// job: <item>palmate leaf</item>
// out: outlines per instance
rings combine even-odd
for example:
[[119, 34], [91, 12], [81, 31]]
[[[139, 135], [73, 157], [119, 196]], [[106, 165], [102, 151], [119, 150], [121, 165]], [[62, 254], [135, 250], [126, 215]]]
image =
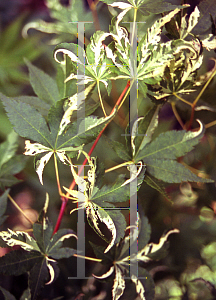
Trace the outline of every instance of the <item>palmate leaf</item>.
[[76, 253], [76, 250], [66, 247], [67, 248], [62, 247], [63, 241], [71, 237], [77, 238], [73, 231], [70, 229], [62, 229], [52, 236], [53, 229], [52, 225], [46, 217], [46, 215], [48, 204], [48, 195], [47, 197], [44, 208], [39, 217], [39, 221], [33, 225], [33, 236], [31, 236], [27, 233], [22, 231], [15, 231], [9, 230], [0, 232], [0, 237], [9, 247], [19, 246], [23, 249], [12, 251], [0, 258], [0, 273], [7, 275], [19, 275], [29, 271], [29, 282], [31, 293], [31, 299], [36, 299], [38, 294], [46, 281], [50, 278], [47, 284], [52, 283], [55, 278], [55, 275], [58, 270], [55, 259], [58, 259], [71, 256]]
[[191, 181], [208, 182], [212, 182], [212, 180], [199, 177], [186, 168], [182, 165], [175, 161], [175, 159], [184, 155], [193, 149], [195, 145], [197, 145], [199, 141], [204, 135], [204, 127], [199, 120], [200, 125], [200, 129], [195, 132], [177, 131], [169, 131], [165, 133], [160, 134], [156, 139], [149, 144], [144, 147], [139, 148], [139, 152], [134, 155], [134, 161], [142, 160], [147, 164], [147, 169], [153, 176], [166, 182], [172, 182]]
[[[54, 51], [54, 57], [57, 62], [63, 64], [63, 62], [58, 59], [58, 54], [61, 53], [68, 56], [71, 60], [74, 67], [74, 71], [67, 79], [67, 81], [74, 79], [80, 79], [80, 75], [74, 74], [77, 73], [76, 63], [78, 63], [80, 69], [84, 75], [83, 80], [83, 84], [93, 83], [98, 84], [100, 81], [104, 85], [109, 95], [110, 92], [110, 82], [108, 79], [111, 72], [109, 67], [107, 63], [107, 59], [105, 55], [105, 49], [103, 44], [104, 40], [111, 34], [101, 31], [97, 31], [91, 38], [85, 52], [81, 47], [75, 44], [71, 43], [64, 43], [57, 45]], [[82, 61], [85, 56], [86, 62]], [[83, 58], [80, 60], [80, 56]]]
[[[105, 236], [101, 231], [100, 226], [102, 222], [110, 232], [111, 238], [105, 252], [108, 252], [111, 247], [123, 237], [126, 226], [126, 222], [124, 217], [118, 208], [111, 203], [126, 201], [130, 199], [140, 186], [143, 181], [145, 173], [145, 167], [140, 163], [139, 169], [135, 168], [135, 172], [131, 172], [131, 178], [127, 180], [122, 178], [115, 183], [114, 185], [110, 186], [105, 185], [99, 189], [95, 184], [96, 182], [96, 166], [94, 162], [94, 158], [91, 159], [84, 151], [82, 151], [88, 160], [89, 165], [91, 169], [88, 172], [88, 181], [84, 179], [75, 172], [73, 165], [71, 165], [71, 170], [75, 181], [79, 188], [79, 191], [71, 190], [64, 188], [73, 198], [77, 202], [81, 202], [80, 208], [85, 208], [88, 222], [98, 234], [101, 237], [108, 242]], [[137, 177], [137, 184], [133, 192], [129, 183], [133, 181]], [[71, 213], [76, 210], [75, 208]], [[101, 176], [98, 173], [97, 176]]]
[[[141, 86], [141, 91], [146, 95], [147, 88], [146, 84], [155, 84], [161, 80], [162, 80], [166, 66], [169, 65], [170, 60], [173, 59], [173, 47], [172, 42], [160, 43], [161, 38], [160, 36], [163, 26], [167, 23], [181, 10], [177, 8], [173, 11], [169, 13], [155, 22], [151, 28], [149, 28], [147, 32], [139, 43], [138, 51], [138, 55], [136, 61], [138, 60], [138, 64], [137, 69], [135, 74], [134, 74], [133, 62], [129, 59], [130, 55], [130, 45], [129, 41], [128, 34], [124, 32], [123, 28], [119, 26], [120, 19], [118, 19], [122, 13], [119, 14], [115, 23], [111, 28], [112, 29], [111, 34], [115, 43], [115, 47], [112, 51], [110, 47], [110, 52], [113, 51], [112, 56], [109, 52], [107, 55], [112, 61], [115, 66], [114, 70], [112, 65], [110, 69], [113, 73], [117, 73], [111, 78], [115, 80], [118, 79], [131, 79], [138, 80]], [[115, 60], [117, 55], [118, 60], [119, 61]], [[120, 1], [115, 3], [121, 3]], [[109, 50], [109, 47], [105, 48]]]
[[[158, 251], [163, 247], [167, 240], [170, 234], [180, 232], [177, 229], [171, 230], [165, 235], [161, 237], [158, 244], [151, 243], [147, 244], [150, 237], [150, 227], [146, 218], [143, 215], [142, 220], [143, 224], [139, 228], [138, 242], [142, 238], [142, 242], [139, 246], [139, 250], [137, 254], [133, 254], [129, 255], [129, 251], [130, 245], [137, 242], [137, 227], [135, 226], [130, 228], [131, 239], [128, 234], [121, 242], [117, 244], [105, 255], [103, 252], [102, 247], [96, 245], [92, 243], [91, 244], [95, 253], [98, 258], [102, 258], [102, 263], [109, 264], [109, 260], [111, 261], [111, 265], [109, 270], [104, 274], [100, 276], [93, 275], [99, 279], [104, 279], [110, 276], [114, 273], [115, 274], [112, 291], [112, 300], [118, 300], [123, 295], [127, 282], [125, 277], [130, 277], [132, 282], [136, 285], [136, 291], [142, 300], [153, 300], [154, 296], [154, 285], [153, 280], [148, 272], [144, 269], [138, 266], [139, 276], [144, 276], [145, 280], [140, 280], [137, 274], [130, 274], [129, 270], [129, 266], [136, 262], [148, 262], [153, 260], [153, 254], [156, 259], [160, 258], [157, 255]], [[140, 220], [139, 223], [140, 226]]]
[[[199, 182], [211, 182], [213, 180], [199, 176], [192, 172], [182, 164], [176, 161], [177, 158], [183, 156], [189, 152], [197, 145], [204, 134], [204, 126], [199, 120], [200, 128], [197, 132], [175, 131], [176, 130], [164, 132], [152, 141], [152, 136], [157, 125], [157, 117], [160, 107], [154, 106], [145, 116], [137, 119], [133, 126], [131, 136], [126, 138], [127, 143], [126, 147], [118, 142], [109, 141], [109, 143], [121, 159], [131, 162], [137, 163], [142, 160], [146, 166], [147, 174], [144, 180], [147, 184], [159, 191], [167, 198], [167, 195], [163, 186], [160, 180], [170, 183], [179, 183], [184, 181]], [[135, 134], [137, 130], [139, 134]]]
[[77, 151], [81, 149], [81, 145], [92, 141], [104, 127], [113, 117], [115, 113], [107, 118], [102, 118], [98, 119], [92, 116], [88, 117], [81, 121], [79, 125], [76, 121], [69, 127], [66, 133], [62, 134], [62, 128], [60, 128], [61, 122], [64, 115], [63, 104], [63, 100], [57, 102], [56, 105], [51, 107], [48, 117], [48, 126], [46, 121], [38, 111], [33, 107], [24, 103], [16, 101], [1, 94], [0, 97], [5, 107], [9, 119], [13, 125], [16, 132], [21, 136], [37, 142], [38, 143], [32, 144], [28, 141], [26, 143], [26, 150], [25, 154], [35, 156], [36, 154], [43, 153], [42, 158], [36, 162], [36, 169], [41, 183], [43, 183], [42, 176], [44, 167], [51, 157], [53, 153], [56, 153], [58, 157], [62, 162], [66, 161], [65, 151]]

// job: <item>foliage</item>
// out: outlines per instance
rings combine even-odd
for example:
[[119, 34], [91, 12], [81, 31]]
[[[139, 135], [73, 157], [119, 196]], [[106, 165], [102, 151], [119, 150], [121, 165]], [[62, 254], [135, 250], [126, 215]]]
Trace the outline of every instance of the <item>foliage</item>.
[[[28, 284], [22, 291], [21, 299], [73, 299], [119, 299], [194, 299], [194, 294], [198, 296], [204, 285], [202, 297], [209, 299], [215, 295], [215, 234], [214, 223], [215, 201], [213, 196], [215, 173], [214, 155], [216, 140], [207, 129], [216, 124], [214, 107], [202, 96], [211, 83], [216, 72], [215, 68], [205, 73], [203, 69], [207, 52], [216, 49], [215, 32], [200, 34], [195, 29], [199, 26], [200, 10], [198, 5], [189, 15], [188, 5], [174, 4], [161, 0], [152, 2], [147, 0], [109, 1], [102, 3], [91, 2], [90, 7], [94, 22], [98, 22], [98, 14], [104, 6], [113, 15], [108, 31], [97, 30], [84, 45], [70, 42], [77, 32], [73, 22], [82, 19], [82, 2], [74, 1], [65, 6], [56, 0], [48, 0], [47, 5], [54, 22], [35, 21], [24, 28], [24, 32], [33, 27], [39, 30], [55, 34], [54, 42], [59, 41], [53, 51], [53, 62], [56, 68], [56, 76], [50, 76], [29, 61], [31, 57], [24, 55], [29, 74], [29, 82], [36, 96], [9, 97], [0, 92], [0, 98], [8, 118], [14, 129], [0, 145], [0, 187], [2, 191], [0, 198], [0, 223], [3, 229], [0, 233], [0, 246], [8, 249], [0, 259], [0, 273], [12, 277], [28, 273]], [[30, 174], [26, 161], [29, 156], [34, 157], [34, 164], [43, 192], [47, 191], [45, 203], [38, 196], [38, 203], [43, 209], [34, 223], [11, 196], [18, 186], [17, 173]], [[98, 294], [93, 295], [87, 279], [87, 287], [71, 283], [74, 289], [73, 295], [67, 294], [66, 276], [71, 272], [75, 279], [74, 262], [81, 260], [91, 261], [86, 276], [94, 274], [92, 280], [101, 285]], [[14, 230], [7, 215], [7, 197], [31, 224], [31, 229]], [[164, 112], [171, 107], [176, 126], [162, 120]], [[2, 286], [0, 290], [5, 299], [14, 299], [13, 293]], [[195, 271], [192, 267], [193, 254], [197, 258]], [[73, 244], [69, 237], [77, 238], [77, 246]], [[32, 189], [31, 179], [23, 179]], [[139, 28], [139, 21], [144, 21], [146, 26]], [[55, 170], [56, 183], [50, 174]], [[175, 238], [177, 248], [171, 243]], [[168, 237], [172, 247], [168, 249]], [[214, 120], [209, 123], [209, 117], [213, 116]], [[57, 290], [60, 282], [63, 289]], [[60, 210], [55, 203], [61, 203]], [[130, 25], [122, 26], [130, 20]], [[199, 233], [193, 234], [198, 227]], [[85, 14], [87, 23], [89, 15]]]

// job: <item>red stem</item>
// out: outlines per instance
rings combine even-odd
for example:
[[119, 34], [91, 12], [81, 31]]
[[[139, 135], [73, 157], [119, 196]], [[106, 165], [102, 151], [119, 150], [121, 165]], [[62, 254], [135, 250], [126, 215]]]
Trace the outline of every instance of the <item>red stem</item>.
[[[53, 233], [54, 234], [57, 232], [60, 226], [64, 213], [70, 194], [68, 192], [65, 197], [63, 196], [61, 197], [62, 203], [58, 217]], [[115, 105], [110, 114], [111, 115], [119, 104], [121, 103], [122, 99], [124, 96], [130, 85], [130, 81], [128, 81], [123, 91], [117, 101]], [[105, 126], [101, 131], [97, 137], [90, 150], [88, 154], [90, 157], [99, 140], [109, 123], [105, 125]], [[80, 169], [79, 170], [78, 175], [80, 175], [84, 167], [87, 162], [87, 158], [86, 157]], [[71, 190], [73, 190], [76, 184], [75, 180], [73, 180], [69, 188]]]
[[190, 118], [189, 124], [187, 126], [187, 131], [190, 130], [194, 119], [194, 115], [195, 107], [193, 104]]

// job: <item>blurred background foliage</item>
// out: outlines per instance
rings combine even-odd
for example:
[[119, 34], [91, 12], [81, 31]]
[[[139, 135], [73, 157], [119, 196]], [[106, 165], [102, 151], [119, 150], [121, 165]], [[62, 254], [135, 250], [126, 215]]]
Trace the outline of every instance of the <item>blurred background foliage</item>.
[[[145, 184], [139, 189], [138, 200], [148, 218], [152, 228], [151, 240], [157, 243], [163, 231], [172, 228], [180, 228], [180, 234], [171, 237], [169, 255], [160, 261], [147, 267], [155, 280], [155, 299], [160, 300], [164, 299], [181, 300], [216, 299], [216, 188], [214, 183], [208, 184], [184, 183], [180, 185], [163, 184], [169, 197], [165, 197]], [[53, 77], [60, 76], [58, 66], [52, 58], [52, 52], [56, 44], [60, 42], [77, 42], [77, 20], [92, 22], [85, 25], [85, 33], [86, 43], [96, 29], [107, 30], [111, 19], [111, 15], [106, 5], [101, 2], [96, 6], [92, 5], [92, 1], [64, 0], [1, 0], [0, 5], [0, 91], [9, 96], [34, 95], [28, 83], [28, 70], [24, 61], [24, 57]], [[49, 163], [44, 172], [44, 186], [40, 185], [33, 166], [33, 159], [30, 158], [24, 170], [15, 176], [23, 181], [12, 187], [11, 194], [22, 209], [33, 219], [37, 217], [37, 213], [43, 206], [46, 191], [50, 196], [49, 217], [55, 224], [61, 203], [58, 194], [53, 163]], [[41, 299], [53, 299], [63, 295], [63, 299], [79, 299], [83, 293], [86, 299], [104, 299], [109, 300], [109, 283], [100, 283], [94, 279], [82, 280], [68, 280], [68, 276], [76, 276], [76, 261], [73, 257], [66, 261], [62, 260], [61, 273], [54, 286], [54, 291], [51, 291], [49, 285], [45, 288]], [[198, 146], [184, 158], [185, 163], [195, 168], [203, 169], [212, 179], [216, 180], [216, 126], [206, 128], [206, 134]], [[182, 3], [190, 3], [189, 14], [197, 4], [201, 13], [200, 21], [194, 30], [194, 34], [203, 35], [210, 33], [216, 34], [216, 2], [211, 0], [189, 0]], [[209, 110], [196, 111], [194, 119], [199, 118], [205, 124], [216, 121], [216, 79], [214, 78], [200, 99], [199, 104], [208, 103]], [[94, 152], [94, 156], [108, 168], [120, 162], [106, 140], [102, 137]], [[23, 219], [12, 204], [8, 203], [4, 210], [9, 216], [1, 226], [1, 230], [9, 228], [22, 230], [30, 226]], [[108, 128], [105, 133], [109, 138], [123, 140], [121, 134], [126, 125], [128, 106], [126, 102], [119, 115]], [[161, 110], [157, 134], [164, 131], [180, 128], [168, 102]], [[26, 277], [23, 275], [15, 278], [0, 277], [0, 285], [6, 287], [19, 299], [26, 286]], [[125, 86], [124, 81], [112, 85], [112, 91], [110, 97], [104, 92], [105, 107], [108, 113]], [[3, 143], [11, 130], [11, 126], [1, 106], [0, 113], [0, 138]], [[202, 76], [214, 67], [216, 52], [204, 50], [205, 61], [199, 72]], [[178, 100], [176, 107], [183, 122], [186, 123], [190, 117], [190, 107]], [[69, 212], [74, 206], [69, 202], [62, 227], [70, 227], [76, 230], [76, 216], [70, 217]], [[60, 179], [63, 186], [69, 186], [72, 176], [68, 167], [60, 165]], [[157, 18], [158, 14], [148, 14], [141, 19], [147, 22], [138, 27], [138, 36]], [[143, 99], [141, 95], [138, 100], [143, 116], [151, 106], [150, 98]], [[22, 154], [24, 150], [24, 141], [20, 137], [17, 142], [17, 153]], [[96, 271], [94, 263], [86, 262], [86, 269], [89, 274]], [[194, 100], [200, 91], [185, 96], [190, 103]], [[86, 225], [94, 240], [97, 241], [97, 236], [88, 225]], [[87, 243], [86, 255], [93, 255], [91, 248]], [[129, 299], [130, 291], [126, 290], [123, 299]], [[106, 182], [113, 181], [112, 174], [106, 176]], [[181, 0], [168, 0], [173, 4], [181, 4]], [[194, 121], [193, 128], [198, 125]], [[96, 113], [101, 114], [100, 108]], [[90, 149], [91, 143], [86, 149]]]

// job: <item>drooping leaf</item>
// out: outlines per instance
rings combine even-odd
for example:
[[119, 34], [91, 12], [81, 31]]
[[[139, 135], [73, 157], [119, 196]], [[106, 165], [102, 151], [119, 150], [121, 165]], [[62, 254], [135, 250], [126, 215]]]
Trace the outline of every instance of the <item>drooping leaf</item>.
[[[147, 144], [151, 142], [152, 134], [153, 136], [154, 131], [158, 124], [158, 115], [160, 107], [161, 106], [155, 106], [139, 121], [138, 119], [138, 126], [137, 124], [138, 133], [131, 137], [131, 144], [133, 151], [133, 156], [137, 155], [139, 151], [141, 151]], [[136, 127], [136, 124], [132, 125]]]

